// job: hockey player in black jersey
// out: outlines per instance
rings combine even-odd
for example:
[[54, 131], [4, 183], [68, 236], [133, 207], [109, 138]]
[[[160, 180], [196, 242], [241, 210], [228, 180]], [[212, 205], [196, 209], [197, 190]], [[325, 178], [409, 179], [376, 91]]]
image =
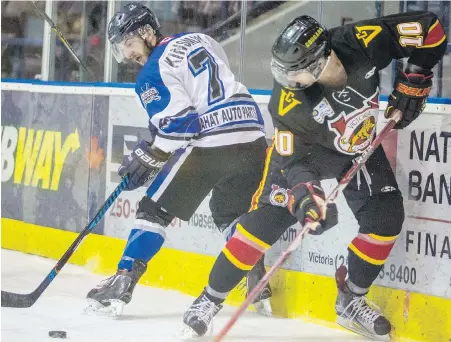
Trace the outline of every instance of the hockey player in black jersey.
[[[275, 128], [274, 143], [267, 156], [263, 179], [253, 199], [252, 210], [241, 217], [235, 224], [236, 231], [217, 259], [210, 274], [209, 284], [184, 315], [184, 330], [203, 335], [228, 294], [286, 229], [297, 222], [303, 225], [309, 222], [315, 223], [317, 229], [311, 234], [320, 234], [337, 224], [337, 207], [333, 204], [324, 209], [325, 197], [320, 181], [326, 179], [341, 179], [358, 155], [364, 152], [375, 135], [379, 109], [379, 71], [389, 65], [392, 60], [408, 57], [407, 66], [397, 73], [393, 91], [389, 98], [385, 116], [389, 117], [396, 108], [404, 114], [395, 128], [402, 129], [418, 117], [423, 109], [431, 88], [433, 75], [431, 70], [444, 55], [447, 43], [443, 28], [436, 15], [428, 12], [414, 12], [388, 16], [347, 25], [328, 30], [308, 15], [297, 17], [287, 25], [273, 45], [271, 69], [275, 80], [269, 107]], [[348, 247], [348, 270], [340, 267], [336, 275], [338, 291], [335, 307], [338, 324], [373, 339], [388, 340], [392, 324], [365, 297], [384, 264], [401, 230], [404, 219], [403, 199], [383, 148], [378, 147], [362, 169], [344, 191], [344, 195], [359, 224], [359, 231]]]

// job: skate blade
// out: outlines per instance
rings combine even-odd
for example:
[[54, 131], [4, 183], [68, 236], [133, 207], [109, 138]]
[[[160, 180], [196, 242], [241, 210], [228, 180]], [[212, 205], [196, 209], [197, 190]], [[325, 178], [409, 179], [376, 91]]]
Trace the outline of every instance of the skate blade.
[[110, 300], [110, 306], [105, 306], [99, 302], [93, 299], [87, 298], [88, 306], [84, 310], [84, 314], [88, 315], [92, 315], [112, 317], [116, 317], [122, 315], [125, 304], [123, 301], [115, 299]]
[[209, 326], [205, 335], [199, 336], [191, 327], [184, 323], [183, 322], [180, 329], [177, 333], [177, 337], [179, 340], [186, 341], [197, 341], [208, 340], [208, 339], [211, 335], [213, 330], [212, 326], [212, 322]]
[[349, 330], [355, 333], [366, 337], [372, 340], [383, 341], [390, 341], [391, 339], [389, 334], [383, 335], [381, 335], [373, 334], [356, 324], [353, 324], [349, 319], [339, 316], [338, 316], [336, 321], [337, 323], [338, 324], [344, 328]]
[[272, 308], [269, 299], [263, 299], [253, 304], [256, 311], [258, 313], [261, 315], [269, 317], [273, 316], [272, 315]]

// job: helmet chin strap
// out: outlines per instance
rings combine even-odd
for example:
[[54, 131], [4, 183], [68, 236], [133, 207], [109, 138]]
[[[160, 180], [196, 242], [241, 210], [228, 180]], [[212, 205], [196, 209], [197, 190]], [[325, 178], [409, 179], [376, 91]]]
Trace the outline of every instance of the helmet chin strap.
[[330, 54], [327, 58], [326, 63], [321, 72], [319, 76], [317, 77], [315, 82], [317, 82], [321, 77], [328, 66], [331, 59], [331, 58]]

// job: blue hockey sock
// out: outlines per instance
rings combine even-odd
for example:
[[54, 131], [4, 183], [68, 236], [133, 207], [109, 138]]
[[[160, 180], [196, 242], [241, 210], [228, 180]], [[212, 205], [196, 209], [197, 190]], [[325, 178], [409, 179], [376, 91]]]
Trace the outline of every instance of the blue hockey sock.
[[165, 240], [164, 232], [163, 228], [159, 233], [134, 228], [131, 231], [122, 257], [118, 265], [118, 269], [123, 269], [132, 270], [133, 260], [138, 259], [143, 260], [147, 264], [161, 248]]

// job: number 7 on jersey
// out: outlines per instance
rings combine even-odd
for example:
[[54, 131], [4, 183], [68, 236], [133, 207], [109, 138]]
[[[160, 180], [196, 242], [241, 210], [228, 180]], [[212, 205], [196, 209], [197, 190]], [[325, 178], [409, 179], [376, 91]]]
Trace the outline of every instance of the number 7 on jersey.
[[188, 65], [190, 70], [194, 77], [198, 76], [203, 72], [207, 70], [209, 74], [208, 97], [208, 105], [211, 105], [220, 101], [224, 99], [224, 87], [222, 82], [219, 78], [219, 68], [214, 58], [203, 46], [191, 52], [188, 56]]

